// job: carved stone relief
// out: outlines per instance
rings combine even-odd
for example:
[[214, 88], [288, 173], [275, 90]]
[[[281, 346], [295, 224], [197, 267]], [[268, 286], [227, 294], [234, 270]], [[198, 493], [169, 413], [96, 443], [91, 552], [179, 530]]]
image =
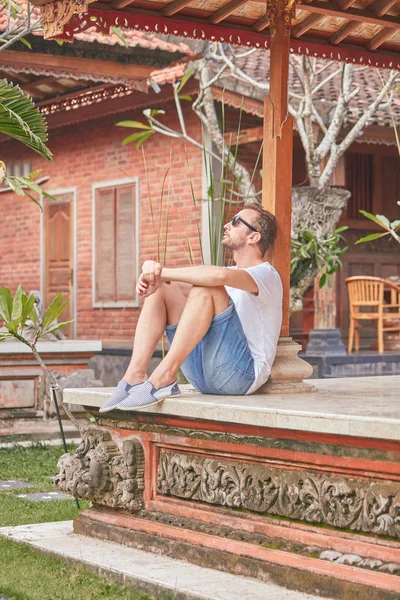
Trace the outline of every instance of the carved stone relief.
[[63, 455], [58, 462], [59, 473], [56, 478], [55, 483], [57, 490], [71, 493], [76, 497], [90, 500], [98, 504], [116, 508], [122, 508], [131, 512], [135, 512], [141, 509], [143, 505], [144, 473], [144, 453], [141, 444], [136, 440], [124, 440], [121, 452], [113, 440], [109, 431], [96, 428], [90, 428], [86, 432], [80, 445], [74, 453]]
[[204, 502], [217, 505], [280, 516], [312, 523], [321, 524], [400, 538], [400, 484], [362, 481], [312, 473], [227, 461], [216, 458], [207, 458], [181, 453], [162, 452], [159, 459], [157, 489], [159, 494]]

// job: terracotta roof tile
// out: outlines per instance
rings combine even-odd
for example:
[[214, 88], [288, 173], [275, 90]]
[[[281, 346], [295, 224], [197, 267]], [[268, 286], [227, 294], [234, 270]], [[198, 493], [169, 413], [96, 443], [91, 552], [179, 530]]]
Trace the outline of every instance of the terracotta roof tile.
[[[349, 103], [347, 120], [349, 124], [359, 119], [382, 88], [382, 75], [385, 79], [387, 73], [374, 68], [354, 66], [353, 87], [358, 86], [361, 92]], [[268, 82], [270, 74], [269, 51], [258, 50], [251, 54], [238, 60], [234, 63], [248, 75], [260, 82]], [[266, 92], [256, 89], [248, 83], [240, 81], [232, 76], [227, 69], [217, 83], [218, 87], [223, 88], [244, 96], [262, 101]], [[338, 74], [321, 87], [316, 95], [324, 112], [332, 109], [336, 105], [340, 80]], [[392, 127], [392, 118], [387, 103], [383, 103], [375, 114], [369, 125], [375, 124]], [[395, 122], [400, 123], [400, 94], [395, 94], [391, 103], [391, 109]], [[291, 68], [289, 83], [289, 89], [295, 92], [301, 92], [300, 82]], [[338, 63], [332, 62], [326, 70], [316, 78], [316, 83], [322, 82], [327, 76], [338, 68]], [[216, 73], [221, 67], [221, 63], [210, 62], [212, 72]], [[324, 61], [319, 61], [322, 68]]]

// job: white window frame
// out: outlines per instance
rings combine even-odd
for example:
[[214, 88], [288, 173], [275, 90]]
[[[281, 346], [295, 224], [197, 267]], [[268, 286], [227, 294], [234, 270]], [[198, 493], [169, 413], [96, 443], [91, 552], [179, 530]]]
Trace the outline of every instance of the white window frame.
[[139, 267], [140, 261], [139, 252], [140, 248], [139, 241], [139, 178], [136, 177], [122, 179], [110, 180], [98, 183], [92, 185], [92, 229], [93, 233], [92, 238], [92, 308], [116, 308], [139, 307], [139, 297], [135, 293], [135, 300], [129, 301], [108, 301], [104, 302], [96, 300], [96, 193], [99, 189], [120, 187], [129, 184], [136, 184], [135, 211], [135, 229], [134, 233], [135, 237], [136, 261], [136, 265], [134, 265], [135, 275], [136, 282], [138, 280], [140, 272]]

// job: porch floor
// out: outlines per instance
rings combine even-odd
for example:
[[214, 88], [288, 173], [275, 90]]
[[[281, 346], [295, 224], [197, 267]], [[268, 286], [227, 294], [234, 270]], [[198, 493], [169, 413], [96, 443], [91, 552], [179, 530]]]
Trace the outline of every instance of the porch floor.
[[[343, 378], [311, 380], [318, 390], [316, 392], [299, 394], [256, 394], [249, 396], [228, 396], [202, 395], [189, 386], [180, 386], [182, 393], [179, 397], [166, 399], [154, 407], [140, 409], [140, 412], [198, 420], [215, 421], [245, 425], [303, 431], [318, 433], [393, 440], [400, 441], [400, 376]], [[111, 388], [90, 388], [86, 389], [64, 389], [64, 402], [84, 406], [95, 413], [111, 394]], [[125, 413], [115, 411], [105, 414], [106, 418], [134, 419], [135, 412]]]

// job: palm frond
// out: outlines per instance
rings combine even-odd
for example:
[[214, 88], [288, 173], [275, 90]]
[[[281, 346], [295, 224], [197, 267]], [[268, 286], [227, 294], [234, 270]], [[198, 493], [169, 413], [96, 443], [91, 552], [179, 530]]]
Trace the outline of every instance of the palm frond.
[[34, 105], [31, 99], [23, 93], [19, 86], [11, 84], [5, 79], [0, 79], [0, 132], [16, 139], [20, 141], [35, 151], [48, 160], [52, 161], [52, 154], [45, 144], [47, 140], [47, 125], [45, 119]]

